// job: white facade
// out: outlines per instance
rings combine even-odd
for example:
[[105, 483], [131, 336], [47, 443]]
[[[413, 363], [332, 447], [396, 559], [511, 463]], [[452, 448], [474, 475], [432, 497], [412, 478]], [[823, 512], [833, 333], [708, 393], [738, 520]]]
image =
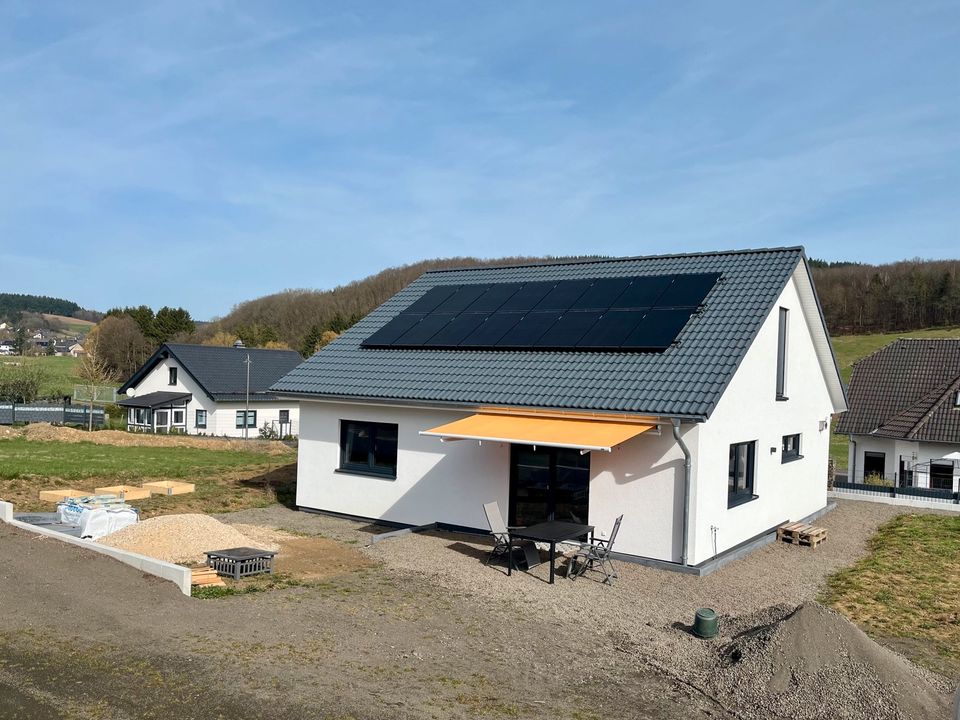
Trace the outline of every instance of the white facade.
[[[864, 481], [865, 457], [867, 453], [878, 453], [883, 454], [884, 469], [882, 475], [888, 480], [898, 483], [906, 478], [902, 477], [903, 471], [910, 472], [917, 464], [921, 467], [910, 477], [911, 487], [930, 488], [929, 469], [925, 466], [932, 461], [940, 460], [949, 454], [960, 451], [960, 444], [921, 442], [872, 436], [854, 435], [848, 447], [848, 466], [850, 473], [850, 481], [859, 483]], [[953, 464], [953, 483], [952, 492], [960, 492], [960, 465], [951, 461], [944, 461], [944, 464]]]
[[[245, 408], [245, 401], [215, 401], [196, 383], [184, 367], [171, 356], [161, 360], [138, 384], [126, 393], [131, 397], [141, 396], [154, 392], [170, 392], [189, 393], [193, 396], [186, 407], [184, 425], [174, 424], [172, 415], [168, 426], [189, 434], [203, 434], [215, 436], [244, 437], [244, 427], [237, 427], [237, 413]], [[256, 413], [255, 424], [247, 430], [249, 438], [259, 438], [259, 430], [266, 423], [270, 425], [280, 434], [298, 436], [300, 429], [299, 402], [291, 400], [256, 401], [251, 398], [250, 411]], [[177, 368], [175, 384], [170, 383], [170, 368]], [[288, 423], [281, 423], [281, 412], [287, 413]], [[198, 426], [198, 419], [203, 417], [205, 412], [205, 426]], [[128, 414], [128, 427], [136, 430], [136, 425], [131, 423]]]
[[[824, 334], [808, 323], [820, 323], [806, 270], [801, 266], [782, 292], [710, 418], [703, 423], [682, 423], [680, 433], [692, 456], [692, 481], [686, 563], [694, 566], [780, 525], [812, 514], [826, 507], [830, 418], [840, 401], [830, 395], [827, 379], [836, 369], [823, 355]], [[476, 408], [443, 409], [358, 402], [303, 400], [298, 466], [297, 504], [302, 507], [414, 525], [438, 522], [481, 529], [487, 528], [482, 505], [495, 499], [506, 514], [510, 491], [510, 448], [509, 443], [445, 442], [418, 433], [472, 414]], [[602, 534], [609, 531], [617, 515], [625, 515], [615, 550], [628, 554], [672, 562], [683, 560], [684, 454], [673, 436], [670, 418], [660, 418], [660, 432], [646, 432], [607, 452], [590, 453], [589, 522]], [[347, 420], [397, 424], [398, 434], [396, 478], [377, 477], [340, 470], [340, 427]], [[754, 499], [728, 508], [728, 478], [732, 443], [755, 442]], [[779, 308], [789, 309], [786, 400], [776, 400]], [[800, 434], [800, 457], [783, 463], [781, 447], [784, 435]]]

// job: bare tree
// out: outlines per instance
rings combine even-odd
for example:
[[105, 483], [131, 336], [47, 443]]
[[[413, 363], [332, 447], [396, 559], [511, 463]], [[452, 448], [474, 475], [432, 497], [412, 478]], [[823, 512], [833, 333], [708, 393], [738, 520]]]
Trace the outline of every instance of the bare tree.
[[75, 371], [76, 376], [87, 389], [88, 403], [88, 430], [93, 431], [93, 410], [97, 395], [98, 389], [116, 382], [117, 376], [115, 372], [105, 361], [101, 359], [93, 352], [89, 352], [82, 357], [78, 366]]

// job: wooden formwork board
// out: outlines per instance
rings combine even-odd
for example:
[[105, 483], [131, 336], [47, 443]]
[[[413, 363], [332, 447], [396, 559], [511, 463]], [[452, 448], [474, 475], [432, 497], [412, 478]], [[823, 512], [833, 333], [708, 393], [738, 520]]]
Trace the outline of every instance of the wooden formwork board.
[[193, 568], [191, 571], [191, 584], [199, 586], [214, 586], [225, 587], [226, 583], [222, 580], [214, 569], [209, 567]]
[[195, 484], [176, 481], [156, 481], [154, 482], [148, 482], [143, 484], [143, 488], [149, 490], [151, 494], [158, 495], [177, 495], [195, 492]]
[[61, 489], [45, 490], [39, 491], [39, 500], [50, 502], [59, 502], [68, 498], [81, 497], [89, 495], [88, 491], [77, 490], [69, 488]]
[[125, 485], [116, 485], [118, 486], [99, 487], [95, 489], [95, 494], [100, 495], [112, 494], [122, 501], [127, 501], [147, 498], [151, 495], [150, 490], [140, 487]]

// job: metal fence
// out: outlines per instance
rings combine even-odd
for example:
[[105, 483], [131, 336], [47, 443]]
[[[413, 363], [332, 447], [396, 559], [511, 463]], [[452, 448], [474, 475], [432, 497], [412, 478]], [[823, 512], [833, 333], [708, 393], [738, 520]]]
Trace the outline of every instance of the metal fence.
[[894, 498], [915, 499], [931, 502], [951, 504], [960, 504], [960, 492], [954, 492], [944, 489], [936, 489], [917, 487], [898, 487], [894, 484], [888, 486], [884, 485], [869, 484], [860, 482], [848, 482], [835, 479], [833, 485], [833, 490], [847, 494]]
[[[9, 425], [17, 423], [31, 423], [44, 422], [87, 426], [89, 422], [90, 408], [85, 406], [73, 405], [62, 401], [52, 402], [38, 402], [24, 404], [18, 403], [0, 403], [0, 425]], [[105, 424], [105, 412], [103, 408], [94, 407], [92, 412], [93, 426], [102, 428]]]

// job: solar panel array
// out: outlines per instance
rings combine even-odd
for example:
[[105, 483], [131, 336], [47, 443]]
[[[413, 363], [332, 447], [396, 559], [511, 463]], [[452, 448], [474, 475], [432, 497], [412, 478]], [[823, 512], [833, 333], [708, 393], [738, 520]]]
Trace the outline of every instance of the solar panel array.
[[435, 286], [361, 343], [367, 348], [498, 350], [662, 351], [671, 345], [720, 277], [719, 273], [704, 273], [534, 282]]

